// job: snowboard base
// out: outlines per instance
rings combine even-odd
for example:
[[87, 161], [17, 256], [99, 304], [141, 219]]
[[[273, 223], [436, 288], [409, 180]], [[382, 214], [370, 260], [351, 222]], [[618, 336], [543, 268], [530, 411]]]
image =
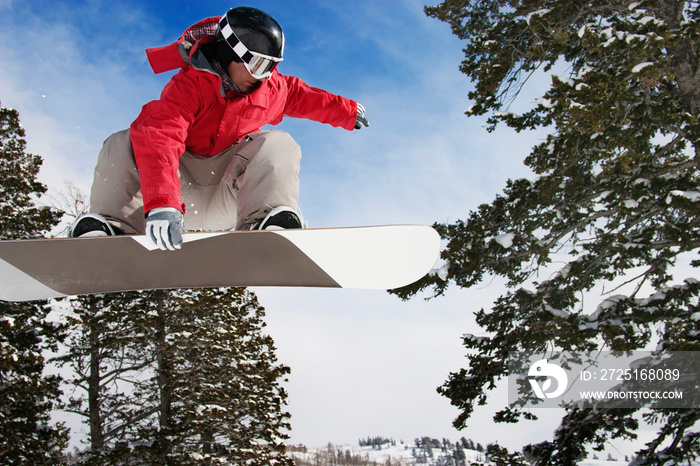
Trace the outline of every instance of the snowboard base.
[[412, 225], [291, 230], [241, 231], [186, 233], [182, 249], [175, 251], [161, 251], [151, 246], [144, 236], [127, 236], [0, 241], [0, 299], [7, 301], [24, 301], [62, 297], [74, 295], [157, 289], [265, 286], [390, 289], [408, 285], [428, 273], [439, 257], [440, 237], [431, 227]]

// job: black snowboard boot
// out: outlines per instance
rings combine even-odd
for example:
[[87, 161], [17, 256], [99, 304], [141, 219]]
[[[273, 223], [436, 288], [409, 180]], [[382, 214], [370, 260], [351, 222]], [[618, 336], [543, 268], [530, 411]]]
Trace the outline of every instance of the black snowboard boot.
[[84, 237], [107, 236], [113, 236], [123, 234], [118, 228], [112, 226], [105, 218], [98, 214], [87, 213], [79, 216], [71, 227], [69, 233], [69, 237]]
[[274, 208], [263, 220], [257, 222], [250, 226], [249, 230], [263, 230], [286, 229], [296, 229], [305, 228], [304, 222], [300, 212], [290, 207], [282, 206]]

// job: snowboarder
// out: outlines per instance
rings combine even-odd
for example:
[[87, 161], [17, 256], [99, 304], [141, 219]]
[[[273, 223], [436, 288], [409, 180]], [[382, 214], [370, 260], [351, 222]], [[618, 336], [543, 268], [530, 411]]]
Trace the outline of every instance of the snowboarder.
[[230, 9], [223, 17], [205, 19], [188, 28], [176, 43], [145, 51], [155, 73], [181, 68], [164, 88], [159, 99], [146, 104], [129, 129], [114, 134], [106, 140], [98, 158], [90, 199], [92, 213], [79, 217], [71, 228], [72, 237], [129, 234], [144, 234], [161, 250], [175, 250], [182, 246], [182, 231], [201, 230], [303, 228], [304, 221], [298, 206], [299, 188], [300, 148], [288, 133], [259, 130], [266, 124], [278, 124], [285, 115], [312, 120], [351, 130], [369, 126], [362, 106], [351, 100], [308, 85], [298, 78], [280, 74], [275, 67], [283, 59], [284, 35], [279, 24], [268, 14], [256, 8], [241, 7]]

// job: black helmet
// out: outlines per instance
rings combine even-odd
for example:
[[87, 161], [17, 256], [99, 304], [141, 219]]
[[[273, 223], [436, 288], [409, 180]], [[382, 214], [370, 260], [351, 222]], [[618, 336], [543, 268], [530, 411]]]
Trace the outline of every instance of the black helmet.
[[273, 18], [266, 13], [256, 8], [248, 7], [231, 8], [220, 20], [217, 32], [219, 58], [227, 65], [230, 61], [244, 62], [251, 75], [259, 79], [263, 79], [269, 76], [277, 64], [282, 61], [284, 49], [284, 35], [281, 27]]

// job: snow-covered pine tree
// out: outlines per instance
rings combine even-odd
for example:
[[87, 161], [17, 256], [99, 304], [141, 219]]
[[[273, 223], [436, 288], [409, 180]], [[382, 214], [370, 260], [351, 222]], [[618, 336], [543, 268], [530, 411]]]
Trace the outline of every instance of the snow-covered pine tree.
[[530, 464], [519, 452], [510, 453], [508, 449], [497, 444], [488, 444], [486, 451], [486, 460], [491, 464], [498, 466], [527, 466]]
[[17, 110], [4, 108], [0, 108], [0, 188], [0, 240], [35, 238], [44, 236], [60, 220], [60, 213], [48, 208], [36, 205], [37, 198], [47, 191], [47, 187], [37, 180], [37, 176], [43, 161], [40, 156], [26, 153], [25, 132], [20, 123]]
[[[666, 0], [450, 0], [426, 9], [427, 14], [449, 23], [455, 35], [464, 40], [465, 58], [460, 68], [473, 82], [471, 115], [488, 115], [489, 131], [503, 123], [519, 131], [543, 127], [552, 130], [544, 142], [534, 147], [525, 162], [539, 178], [509, 180], [503, 193], [471, 213], [466, 220], [436, 226], [448, 244], [443, 254], [446, 272], [429, 277], [396, 293], [405, 299], [430, 286], [438, 296], [452, 283], [467, 288], [492, 275], [505, 277], [510, 288], [491, 308], [475, 314], [487, 338], [465, 337], [469, 366], [454, 373], [439, 390], [462, 410], [454, 426], [464, 427], [476, 404], [483, 404], [494, 383], [507, 375], [508, 351], [582, 350], [654, 348], [660, 356], [670, 351], [700, 351], [697, 258], [700, 241], [699, 123], [700, 103], [700, 14], [698, 1]], [[570, 407], [553, 440], [527, 447], [527, 454], [541, 464], [572, 464], [584, 456], [586, 447], [600, 447], [610, 438], [635, 438], [639, 423], [633, 410], [607, 409], [592, 411]], [[700, 410], [649, 410], [642, 415], [657, 428], [657, 437], [638, 453], [638, 464], [690, 461], [700, 454], [698, 428]], [[529, 77], [556, 69], [549, 89], [530, 110], [518, 115], [507, 111]], [[496, 415], [496, 421], [517, 422], [534, 414], [507, 407]]]
[[189, 464], [214, 461], [218, 464], [242, 464], [281, 465], [292, 464], [286, 455], [282, 440], [286, 438], [289, 414], [284, 411], [287, 395], [280, 383], [289, 372], [289, 368], [277, 363], [273, 339], [264, 334], [264, 310], [253, 293], [241, 288], [163, 291], [151, 303], [149, 314], [155, 314], [152, 352], [157, 358], [156, 374], [151, 383], [149, 405], [157, 405], [159, 413], [158, 421], [144, 439], [152, 445], [148, 454], [169, 464]]
[[148, 350], [152, 333], [148, 316], [143, 311], [143, 302], [149, 299], [148, 293], [129, 292], [76, 297], [71, 302], [73, 314], [68, 315], [69, 336], [66, 342], [66, 352], [56, 361], [73, 376], [68, 381], [73, 387], [65, 411], [79, 414], [90, 428], [86, 442], [88, 447], [80, 456], [81, 463], [122, 464], [131, 454], [128, 445], [128, 441], [138, 441], [141, 429], [156, 411], [154, 407], [149, 408], [140, 403], [139, 393], [142, 380], [153, 366], [153, 356]]
[[[61, 424], [50, 425], [50, 412], [60, 396], [58, 376], [44, 376], [45, 361], [41, 351], [54, 348], [61, 335], [61, 329], [52, 323], [43, 320], [52, 309], [43, 303], [0, 303], [0, 464], [18, 464], [54, 465], [63, 463], [62, 451], [67, 445], [67, 429]], [[0, 240], [40, 237], [59, 221], [57, 212], [35, 206], [37, 198], [47, 190], [36, 178], [42, 161], [40, 156], [25, 153], [25, 133], [19, 122], [18, 111], [0, 107]]]

